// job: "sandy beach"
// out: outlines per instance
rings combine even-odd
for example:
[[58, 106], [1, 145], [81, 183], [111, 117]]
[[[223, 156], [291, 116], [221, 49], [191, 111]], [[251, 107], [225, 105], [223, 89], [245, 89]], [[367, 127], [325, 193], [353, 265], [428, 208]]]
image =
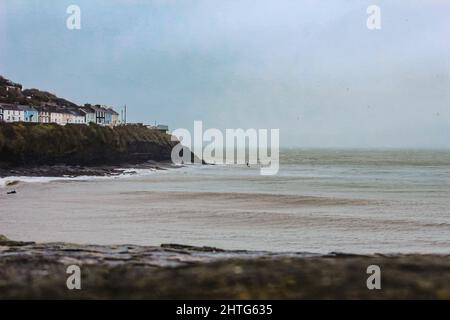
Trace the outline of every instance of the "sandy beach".
[[[273, 177], [261, 177], [257, 168], [233, 166], [187, 166], [175, 169], [127, 168], [129, 174], [71, 177], [7, 177], [16, 184], [1, 188], [0, 234], [7, 236], [0, 241], [0, 298], [77, 298], [226, 299], [450, 299], [450, 264], [448, 211], [449, 179], [447, 162], [449, 153], [371, 152], [348, 152], [339, 154], [329, 151], [296, 154], [285, 153], [280, 174]], [[83, 290], [71, 291], [65, 287], [68, 265], [81, 266]], [[366, 283], [368, 277], [367, 268], [372, 265], [379, 266], [382, 274], [381, 290], [368, 290]], [[10, 189], [16, 190], [17, 194], [5, 194]]]
[[[19, 181], [16, 185], [1, 189], [0, 233], [14, 239], [42, 242], [65, 242], [107, 245], [114, 244], [159, 245], [163, 243], [180, 243], [186, 245], [219, 247], [228, 250], [249, 250], [279, 252], [294, 251], [326, 254], [335, 251], [359, 254], [450, 254], [450, 226], [448, 222], [450, 189], [450, 175], [447, 163], [450, 158], [449, 152], [373, 151], [294, 151], [282, 152], [280, 173], [275, 177], [261, 177], [257, 167], [235, 166], [188, 166], [176, 169], [158, 170], [151, 168], [127, 168], [129, 174], [113, 176], [49, 177], [19, 177], [2, 179]], [[18, 194], [6, 195], [7, 190], [16, 190]]]

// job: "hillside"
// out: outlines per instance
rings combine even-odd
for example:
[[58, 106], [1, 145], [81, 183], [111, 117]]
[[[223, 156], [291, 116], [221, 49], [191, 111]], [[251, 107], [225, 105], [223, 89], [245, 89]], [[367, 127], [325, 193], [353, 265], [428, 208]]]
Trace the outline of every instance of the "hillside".
[[[153, 130], [141, 125], [131, 125], [111, 127], [105, 127], [94, 124], [86, 125], [77, 124], [62, 126], [52, 123], [32, 123], [18, 122], [10, 123], [0, 122], [0, 169], [22, 167], [50, 166], [55, 165], [94, 166], [113, 165], [127, 163], [140, 163], [148, 160], [161, 161], [170, 160], [173, 143], [170, 136], [157, 130]], [[47, 105], [62, 106], [68, 109], [74, 109], [80, 107], [76, 104], [49, 92], [33, 89], [22, 89], [22, 85], [0, 76], [0, 103], [10, 103], [37, 106]]]
[[94, 124], [88, 125], [70, 125], [62, 126], [55, 124], [9, 123], [0, 123], [0, 168], [62, 164], [71, 165], [110, 165], [126, 163], [137, 163], [149, 160], [160, 161], [170, 160], [173, 143], [169, 135], [148, 128], [140, 125], [134, 125], [120, 126], [112, 128], [99, 126]]
[[[50, 92], [42, 91], [38, 89], [26, 89], [22, 90], [22, 85], [0, 76], [0, 103], [11, 103], [38, 106], [46, 104], [62, 106], [70, 107], [75, 108], [79, 107], [77, 104], [63, 98], [58, 97]], [[14, 90], [6, 90], [7, 86], [15, 87], [21, 89], [16, 91]]]

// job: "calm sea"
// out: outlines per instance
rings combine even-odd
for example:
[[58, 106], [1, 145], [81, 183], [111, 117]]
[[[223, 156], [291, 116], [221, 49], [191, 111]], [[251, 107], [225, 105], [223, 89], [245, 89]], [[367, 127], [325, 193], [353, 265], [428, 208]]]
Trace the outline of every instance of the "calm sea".
[[410, 253], [450, 253], [450, 151], [296, 150], [282, 151], [279, 175], [273, 176], [260, 176], [258, 167], [234, 166], [192, 166], [164, 171], [142, 170], [135, 175], [116, 178], [80, 178], [76, 179], [26, 178], [6, 178], [1, 181], [17, 179], [25, 181], [14, 187], [19, 193], [7, 196], [3, 187], [0, 197], [0, 234], [19, 240], [46, 241], [64, 241], [81, 243], [158, 245], [162, 243], [175, 243], [236, 249], [329, 253], [333, 251], [359, 253]]

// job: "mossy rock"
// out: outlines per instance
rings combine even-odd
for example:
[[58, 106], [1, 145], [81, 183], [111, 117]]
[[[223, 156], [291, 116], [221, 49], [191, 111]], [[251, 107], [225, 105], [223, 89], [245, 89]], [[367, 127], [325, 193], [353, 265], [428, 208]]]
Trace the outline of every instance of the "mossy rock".
[[5, 236], [4, 235], [0, 235], [0, 245], [5, 246], [23, 246], [33, 244], [35, 244], [35, 242], [29, 242], [15, 241], [11, 240]]

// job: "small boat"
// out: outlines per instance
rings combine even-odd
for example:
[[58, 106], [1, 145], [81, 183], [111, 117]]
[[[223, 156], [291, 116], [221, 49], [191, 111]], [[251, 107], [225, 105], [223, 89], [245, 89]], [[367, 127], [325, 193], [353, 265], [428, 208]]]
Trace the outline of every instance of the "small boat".
[[8, 191], [7, 194], [14, 194], [18, 193], [14, 190], [10, 191]]

